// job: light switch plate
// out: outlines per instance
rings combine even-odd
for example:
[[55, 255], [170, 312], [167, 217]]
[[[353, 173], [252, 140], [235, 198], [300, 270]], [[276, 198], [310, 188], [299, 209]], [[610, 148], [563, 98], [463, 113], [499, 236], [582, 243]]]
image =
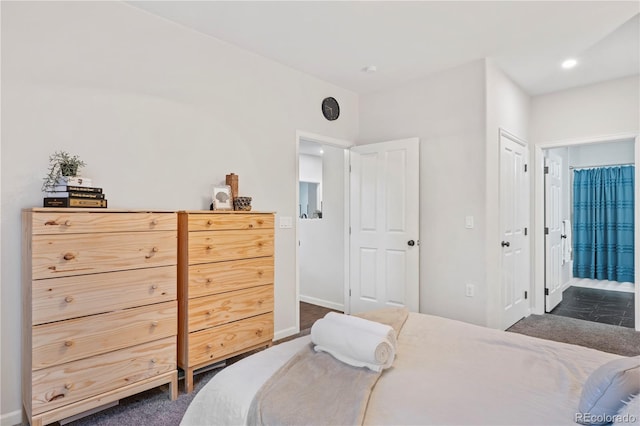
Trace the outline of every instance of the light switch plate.
[[466, 216], [465, 219], [465, 228], [470, 229], [474, 228], [474, 217], [472, 216]]
[[284, 216], [279, 218], [279, 227], [282, 229], [292, 228], [292, 217], [288, 216]]

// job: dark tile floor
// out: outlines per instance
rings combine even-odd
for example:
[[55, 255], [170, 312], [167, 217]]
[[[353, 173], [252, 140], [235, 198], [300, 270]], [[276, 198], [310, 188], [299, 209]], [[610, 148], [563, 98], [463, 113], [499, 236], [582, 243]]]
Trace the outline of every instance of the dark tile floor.
[[570, 286], [563, 293], [563, 301], [549, 313], [557, 315], [596, 322], [632, 328], [635, 328], [635, 316], [634, 293], [603, 290]]

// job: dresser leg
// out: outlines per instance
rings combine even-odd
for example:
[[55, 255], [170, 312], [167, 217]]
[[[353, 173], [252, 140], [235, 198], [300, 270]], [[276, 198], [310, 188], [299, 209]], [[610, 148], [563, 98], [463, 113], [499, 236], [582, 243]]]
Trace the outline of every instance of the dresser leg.
[[42, 418], [40, 417], [35, 417], [35, 416], [31, 418], [31, 426], [43, 426]]
[[169, 396], [171, 401], [175, 401], [177, 399], [178, 391], [178, 379], [177, 370], [174, 375], [172, 377], [171, 381], [169, 385]]
[[186, 368], [184, 377], [185, 383], [185, 391], [187, 394], [192, 392], [193, 390], [193, 375], [194, 369], [192, 368]]

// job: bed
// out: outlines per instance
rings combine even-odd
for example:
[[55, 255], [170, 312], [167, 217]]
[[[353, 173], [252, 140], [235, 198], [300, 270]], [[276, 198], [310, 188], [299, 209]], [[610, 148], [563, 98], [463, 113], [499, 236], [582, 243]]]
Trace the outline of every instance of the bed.
[[[587, 348], [482, 327], [430, 315], [410, 313], [398, 335], [396, 356], [392, 367], [383, 371], [369, 397], [363, 423], [393, 425], [575, 425], [583, 385], [589, 376], [602, 365], [624, 357]], [[246, 425], [253, 397], [269, 379], [297, 353], [310, 345], [310, 336], [304, 336], [275, 346], [244, 359], [222, 370], [195, 396], [180, 424], [184, 426], [223, 425]]]

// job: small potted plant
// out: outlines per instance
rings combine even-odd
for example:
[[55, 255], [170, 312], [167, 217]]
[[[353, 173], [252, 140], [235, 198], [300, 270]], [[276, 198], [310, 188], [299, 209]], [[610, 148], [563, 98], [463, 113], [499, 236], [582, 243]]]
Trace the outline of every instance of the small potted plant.
[[61, 177], [66, 176], [76, 176], [80, 168], [85, 166], [85, 162], [80, 159], [77, 155], [72, 155], [65, 151], [57, 151], [49, 156], [49, 167], [48, 172], [44, 179], [42, 190], [47, 192], [47, 188], [57, 185]]

